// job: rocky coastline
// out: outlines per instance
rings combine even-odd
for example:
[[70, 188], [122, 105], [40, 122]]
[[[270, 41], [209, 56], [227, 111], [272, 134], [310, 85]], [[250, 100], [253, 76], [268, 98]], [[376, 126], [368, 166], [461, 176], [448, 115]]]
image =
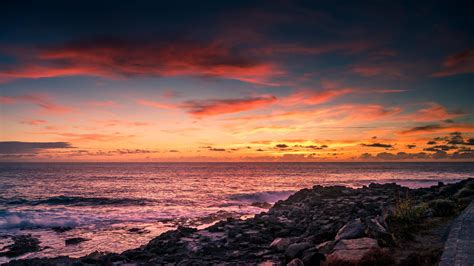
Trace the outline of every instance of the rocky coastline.
[[[324, 187], [320, 186], [301, 190], [292, 195], [286, 200], [278, 202], [267, 211], [245, 220], [229, 218], [202, 230], [184, 227], [163, 233], [141, 247], [126, 251], [120, 254], [95, 252], [80, 258], [59, 257], [11, 261], [5, 265], [123, 265], [161, 265], [165, 264], [184, 265], [236, 264], [269, 265], [436, 265], [441, 255], [444, 239], [451, 221], [470, 203], [474, 193], [474, 179], [467, 179], [453, 184], [440, 184], [427, 188], [411, 189], [395, 184], [373, 184], [356, 189], [339, 186]], [[21, 250], [22, 244], [16, 242], [10, 246], [9, 254], [18, 254], [29, 250]], [[26, 236], [18, 239], [34, 249], [38, 249], [38, 243]]]

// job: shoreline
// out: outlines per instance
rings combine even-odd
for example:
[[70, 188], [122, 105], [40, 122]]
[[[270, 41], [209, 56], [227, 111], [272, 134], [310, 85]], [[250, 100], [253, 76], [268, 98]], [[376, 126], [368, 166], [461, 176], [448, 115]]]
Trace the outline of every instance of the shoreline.
[[[355, 264], [358, 260], [377, 259], [386, 259], [387, 264], [407, 263], [416, 258], [416, 254], [431, 252], [430, 258], [439, 260], [440, 253], [432, 248], [443, 244], [442, 236], [449, 224], [459, 213], [471, 199], [474, 191], [474, 179], [470, 178], [453, 184], [440, 184], [426, 188], [412, 189], [395, 184], [373, 184], [356, 189], [339, 186], [324, 187], [320, 186], [300, 190], [285, 200], [277, 202], [267, 211], [245, 220], [230, 218], [200, 230], [183, 227], [163, 233], [141, 247], [125, 251], [120, 254], [96, 252], [80, 258], [59, 257], [55, 258], [39, 258], [24, 260], [13, 260], [5, 265], [60, 264], [67, 265], [75, 263], [106, 264], [134, 263], [143, 264], [181, 263], [185, 264], [202, 263], [208, 264], [221, 263], [237, 263], [242, 262], [255, 264], [262, 263], [304, 265], [330, 264], [339, 261], [348, 261]], [[411, 246], [416, 238], [422, 238], [430, 235], [429, 243], [411, 248], [413, 252], [406, 252], [405, 248]], [[355, 249], [353, 246], [364, 247]]]

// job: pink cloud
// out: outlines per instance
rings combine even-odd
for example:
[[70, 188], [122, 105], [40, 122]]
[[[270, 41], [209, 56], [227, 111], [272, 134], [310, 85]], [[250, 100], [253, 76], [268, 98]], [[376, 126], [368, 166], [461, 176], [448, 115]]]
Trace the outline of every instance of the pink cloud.
[[439, 71], [432, 74], [432, 76], [437, 77], [442, 77], [455, 75], [459, 74], [470, 73], [474, 73], [474, 49], [471, 48], [456, 54], [448, 56], [443, 62], [442, 65], [443, 69]]
[[74, 111], [74, 109], [63, 105], [57, 104], [51, 101], [48, 96], [44, 95], [30, 94], [15, 96], [1, 96], [0, 101], [4, 104], [32, 103], [38, 106], [42, 109], [48, 112], [58, 114], [64, 114], [69, 113]]

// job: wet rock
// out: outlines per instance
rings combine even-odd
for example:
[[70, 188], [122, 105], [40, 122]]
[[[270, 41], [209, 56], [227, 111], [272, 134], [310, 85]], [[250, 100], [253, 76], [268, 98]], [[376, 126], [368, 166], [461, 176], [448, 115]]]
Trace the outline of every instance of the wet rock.
[[303, 266], [305, 265], [303, 261], [297, 258], [296, 258], [292, 260], [286, 265], [289, 266]]
[[374, 250], [378, 249], [379, 247], [377, 240], [371, 238], [363, 237], [365, 238], [352, 239], [340, 240], [335, 246], [332, 253], [327, 256], [328, 263], [332, 262], [330, 261], [347, 262], [352, 263], [357, 262], [362, 259], [365, 255]]
[[40, 250], [40, 245], [39, 247], [40, 241], [37, 239], [29, 234], [27, 235], [23, 235], [13, 236], [12, 239], [14, 243], [6, 247], [7, 251], [6, 252], [2, 252], [1, 251], [0, 256], [12, 257], [15, 257], [26, 254], [26, 253], [35, 252]]
[[351, 221], [346, 224], [338, 231], [336, 236], [335, 238], [336, 240], [345, 239], [351, 239], [363, 237], [365, 235], [365, 231], [366, 227], [362, 222], [360, 218], [358, 218]]
[[287, 249], [287, 248], [291, 243], [290, 239], [288, 238], [277, 238], [270, 244], [270, 248], [273, 248], [279, 251], [283, 251]]
[[151, 231], [141, 228], [131, 228], [127, 230], [128, 232], [138, 234], [143, 234], [148, 233]]
[[67, 226], [54, 226], [56, 227], [52, 227], [51, 229], [56, 232], [59, 233], [61, 233], [72, 230], [74, 228]]
[[76, 245], [82, 242], [90, 240], [85, 238], [79, 237], [74, 237], [76, 238], [71, 238], [65, 239], [65, 245]]
[[306, 242], [301, 242], [299, 243], [295, 243], [288, 246], [285, 252], [286, 257], [290, 259], [296, 258], [296, 257], [300, 256], [303, 252], [305, 250], [314, 246], [310, 243]]

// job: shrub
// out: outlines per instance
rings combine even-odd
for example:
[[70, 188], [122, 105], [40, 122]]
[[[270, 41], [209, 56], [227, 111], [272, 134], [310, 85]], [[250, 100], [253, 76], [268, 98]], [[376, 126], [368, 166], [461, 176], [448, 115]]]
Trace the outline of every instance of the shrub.
[[468, 186], [467, 186], [463, 188], [456, 193], [456, 196], [459, 198], [469, 197], [474, 195], [474, 189], [472, 189]]
[[412, 201], [408, 199], [407, 199], [400, 201], [395, 207], [393, 218], [399, 222], [406, 224], [410, 224], [418, 222], [421, 218], [423, 218], [425, 211], [426, 213], [427, 208], [425, 204], [414, 206]]
[[429, 207], [432, 208], [435, 216], [445, 217], [453, 215], [456, 213], [456, 205], [453, 201], [445, 199], [436, 199], [438, 200], [433, 200], [428, 203]]

